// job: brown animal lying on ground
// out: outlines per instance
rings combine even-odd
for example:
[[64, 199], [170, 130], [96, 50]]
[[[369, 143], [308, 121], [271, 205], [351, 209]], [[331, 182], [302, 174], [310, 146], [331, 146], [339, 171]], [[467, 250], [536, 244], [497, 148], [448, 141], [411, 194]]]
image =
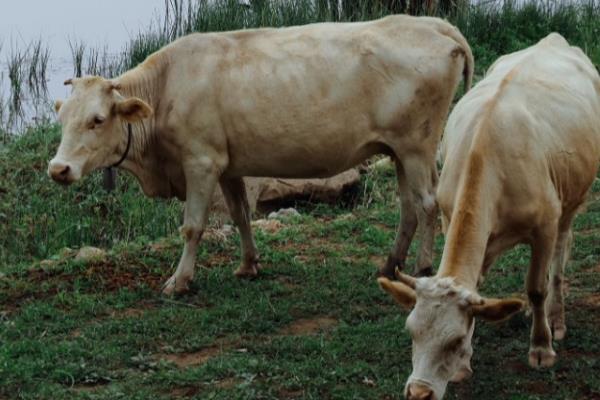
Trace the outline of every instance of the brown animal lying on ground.
[[458, 381], [471, 375], [470, 360], [473, 351], [471, 345], [475, 317], [490, 320], [501, 320], [520, 310], [524, 304], [520, 299], [483, 299], [477, 292], [478, 282], [501, 253], [519, 243], [530, 244], [532, 255], [526, 285], [533, 316], [529, 362], [532, 367], [548, 367], [554, 364], [556, 355], [552, 348], [552, 338], [562, 340], [566, 331], [563, 302], [562, 273], [568, 258], [571, 239], [571, 224], [578, 208], [582, 205], [600, 164], [600, 76], [587, 56], [578, 48], [570, 46], [560, 35], [553, 33], [530, 48], [502, 57], [490, 68], [486, 77], [458, 103], [450, 116], [442, 145], [444, 164], [438, 190], [438, 198], [446, 232], [446, 241], [440, 268], [435, 277], [416, 279], [399, 273], [400, 283], [381, 278], [379, 283], [401, 303], [413, 310], [405, 323], [413, 338], [413, 371], [405, 387], [408, 399], [442, 399], [448, 380]]
[[472, 80], [473, 62], [470, 47], [457, 29], [440, 19], [392, 16], [375, 21], [356, 23], [325, 23], [278, 29], [262, 29], [220, 33], [195, 34], [179, 39], [149, 57], [143, 64], [111, 81], [96, 76], [67, 81], [74, 87], [70, 99], [56, 106], [63, 129], [62, 141], [47, 171], [54, 180], [67, 185], [97, 169], [117, 164], [135, 174], [147, 196], [176, 197], [186, 201], [182, 232], [186, 242], [177, 270], [164, 286], [164, 294], [185, 291], [193, 277], [196, 251], [206, 224], [212, 193], [220, 183], [233, 219], [241, 233], [243, 264], [235, 273], [240, 276], [255, 276], [259, 270], [258, 255], [250, 227], [250, 218], [242, 176], [267, 176], [291, 178], [328, 177], [343, 171], [380, 152], [395, 158], [402, 201], [402, 222], [384, 273], [392, 275], [395, 266], [403, 263], [418, 221], [424, 228], [418, 263], [419, 268], [431, 267], [434, 224], [436, 217], [435, 187], [437, 180], [435, 153], [449, 106], [463, 74], [467, 89]]

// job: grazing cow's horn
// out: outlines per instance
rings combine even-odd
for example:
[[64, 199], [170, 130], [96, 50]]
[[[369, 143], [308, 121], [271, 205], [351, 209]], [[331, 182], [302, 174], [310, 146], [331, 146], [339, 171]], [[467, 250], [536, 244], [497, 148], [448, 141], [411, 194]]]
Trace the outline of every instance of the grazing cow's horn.
[[413, 289], [415, 289], [416, 285], [416, 278], [413, 277], [409, 275], [403, 273], [396, 267], [395, 271], [395, 275], [398, 280]]
[[480, 294], [475, 293], [471, 293], [466, 297], [467, 306], [479, 306], [484, 304], [485, 302], [484, 298], [479, 295]]

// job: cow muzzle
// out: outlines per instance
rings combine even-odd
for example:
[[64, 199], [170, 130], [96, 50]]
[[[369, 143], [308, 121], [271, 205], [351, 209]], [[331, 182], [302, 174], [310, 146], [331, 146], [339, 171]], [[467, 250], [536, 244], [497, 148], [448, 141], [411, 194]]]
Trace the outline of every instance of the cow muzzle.
[[64, 185], [68, 185], [74, 182], [75, 180], [72, 168], [68, 164], [52, 160], [49, 164], [48, 171], [48, 175], [55, 181], [59, 183]]
[[406, 392], [406, 396], [407, 400], [436, 400], [433, 390], [424, 385], [416, 383], [410, 383], [407, 388]]

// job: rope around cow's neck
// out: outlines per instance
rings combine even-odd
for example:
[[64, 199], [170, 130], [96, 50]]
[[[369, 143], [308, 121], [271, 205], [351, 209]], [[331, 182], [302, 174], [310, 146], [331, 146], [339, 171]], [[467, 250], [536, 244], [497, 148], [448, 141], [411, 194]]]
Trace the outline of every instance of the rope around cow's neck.
[[104, 186], [106, 191], [110, 192], [114, 190], [115, 184], [115, 176], [113, 168], [117, 167], [123, 163], [127, 157], [131, 146], [132, 136], [132, 127], [130, 123], [128, 123], [128, 136], [126, 148], [124, 153], [119, 160], [119, 161], [105, 168], [104, 173]]
[[128, 155], [131, 146], [132, 136], [132, 127], [130, 123], [128, 123], [128, 138], [125, 152], [124, 153], [119, 160], [119, 161], [113, 164], [109, 167], [107, 168], [113, 168], [117, 167], [124, 162]]

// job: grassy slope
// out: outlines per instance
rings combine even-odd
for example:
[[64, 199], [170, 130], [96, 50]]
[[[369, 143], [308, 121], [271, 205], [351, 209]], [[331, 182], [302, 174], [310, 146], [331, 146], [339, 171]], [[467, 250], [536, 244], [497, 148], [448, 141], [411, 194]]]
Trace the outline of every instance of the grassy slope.
[[[398, 215], [393, 196], [394, 178], [389, 171], [363, 178], [364, 195], [352, 213], [324, 206], [314, 208], [276, 233], [256, 232], [265, 270], [259, 279], [250, 282], [235, 279], [231, 274], [239, 261], [238, 235], [227, 241], [211, 238], [202, 245], [192, 294], [173, 300], [159, 297], [159, 285], [171, 274], [182, 246], [177, 237], [152, 245], [146, 236], [114, 247], [106, 261], [86, 264], [58, 256], [53, 262], [9, 263], [0, 269], [0, 399], [58, 399], [65, 398], [116, 399], [166, 399], [174, 397], [229, 399], [280, 398], [399, 398], [410, 367], [410, 340], [403, 328], [405, 316], [377, 286], [373, 275], [391, 245]], [[600, 382], [595, 371], [600, 367], [600, 342], [596, 339], [600, 315], [598, 289], [600, 282], [600, 184], [597, 180], [587, 212], [576, 219], [576, 239], [567, 275], [570, 285], [567, 309], [568, 335], [565, 342], [555, 345], [560, 358], [555, 369], [535, 372], [526, 366], [530, 319], [521, 316], [501, 325], [478, 324], [475, 340], [474, 377], [469, 383], [450, 386], [448, 399], [600, 399]], [[94, 200], [79, 199], [83, 190], [94, 192], [95, 180], [69, 190], [53, 186], [43, 174], [45, 162], [42, 154], [53, 134], [45, 132], [22, 147], [31, 158], [22, 160], [22, 167], [11, 169], [13, 176], [39, 189], [29, 197], [52, 200], [52, 207], [41, 207], [49, 213], [53, 207], [70, 207], [73, 222], [93, 211]], [[527, 248], [521, 247], [507, 254], [494, 268], [482, 291], [489, 296], [521, 292], [529, 255]], [[105, 232], [124, 232], [122, 198], [106, 214]], [[134, 203], [156, 218], [172, 205]], [[126, 203], [148, 201], [135, 198], [137, 189], [125, 188]], [[32, 247], [38, 238], [18, 235]], [[196, 364], [181, 368], [168, 359]], [[441, 254], [442, 236], [437, 239], [437, 255]], [[35, 173], [27, 172], [28, 165], [34, 165]], [[40, 213], [31, 220], [40, 221]]]
[[119, 187], [113, 194], [107, 194], [101, 187], [102, 173], [96, 173], [72, 187], [66, 188], [52, 184], [46, 173], [47, 163], [55, 153], [60, 137], [60, 128], [56, 126], [46, 126], [30, 131], [0, 149], [0, 268], [7, 263], [20, 263], [51, 256], [64, 247], [80, 246], [85, 244], [105, 247], [143, 235], [154, 238], [167, 235], [175, 231], [181, 220], [181, 205], [175, 201], [162, 201], [145, 198], [134, 179], [128, 175], [117, 179]]
[[[276, 233], [256, 233], [266, 271], [254, 282], [236, 281], [231, 273], [239, 260], [238, 237], [226, 242], [206, 240], [200, 250], [199, 270], [192, 294], [173, 301], [158, 296], [159, 285], [171, 274], [182, 244], [175, 237], [154, 245], [148, 244], [175, 231], [180, 219], [181, 204], [145, 199], [131, 177], [121, 178], [115, 195], [101, 191], [99, 174], [68, 190], [50, 183], [45, 174], [46, 164], [57, 144], [57, 127], [36, 129], [0, 150], [0, 398], [51, 399], [71, 398], [134, 399], [185, 397], [231, 399], [286, 398], [399, 398], [410, 367], [410, 341], [403, 329], [404, 315], [376, 286], [373, 275], [391, 245], [398, 215], [393, 196], [395, 187], [391, 173], [364, 177], [359, 204], [349, 217], [346, 210], [324, 206], [307, 206], [308, 213]], [[576, 223], [577, 233], [568, 275], [571, 286], [568, 301], [568, 338], [556, 347], [560, 364], [548, 371], [531, 371], [526, 365], [529, 320], [521, 316], [501, 326], [478, 324], [475, 341], [474, 378], [468, 383], [450, 386], [448, 399], [600, 399], [600, 381], [593, 372], [599, 368], [600, 348], [595, 332], [599, 323], [600, 185], [596, 182], [594, 201]], [[530, 45], [551, 31], [558, 31], [587, 52], [597, 65], [600, 60], [598, 7], [592, 2], [582, 14], [578, 8], [560, 3], [560, 12], [548, 15], [541, 2], [516, 9], [511, 6], [493, 11], [476, 8], [452, 18], [469, 40], [477, 59], [479, 74], [499, 55]], [[524, 247], [507, 254], [494, 268], [482, 291], [490, 296], [520, 292], [529, 255]], [[225, 6], [200, 13], [190, 30], [238, 29], [248, 17]], [[85, 264], [57, 255], [51, 263], [35, 261], [59, 253], [61, 248], [87, 244], [110, 247], [116, 244], [105, 262]], [[300, 7], [259, 13], [249, 26], [309, 23], [317, 18], [310, 10]], [[132, 66], [165, 41], [150, 33], [131, 42], [125, 63]], [[175, 354], [198, 363], [182, 369], [166, 360]], [[439, 256], [443, 238], [437, 240]]]

